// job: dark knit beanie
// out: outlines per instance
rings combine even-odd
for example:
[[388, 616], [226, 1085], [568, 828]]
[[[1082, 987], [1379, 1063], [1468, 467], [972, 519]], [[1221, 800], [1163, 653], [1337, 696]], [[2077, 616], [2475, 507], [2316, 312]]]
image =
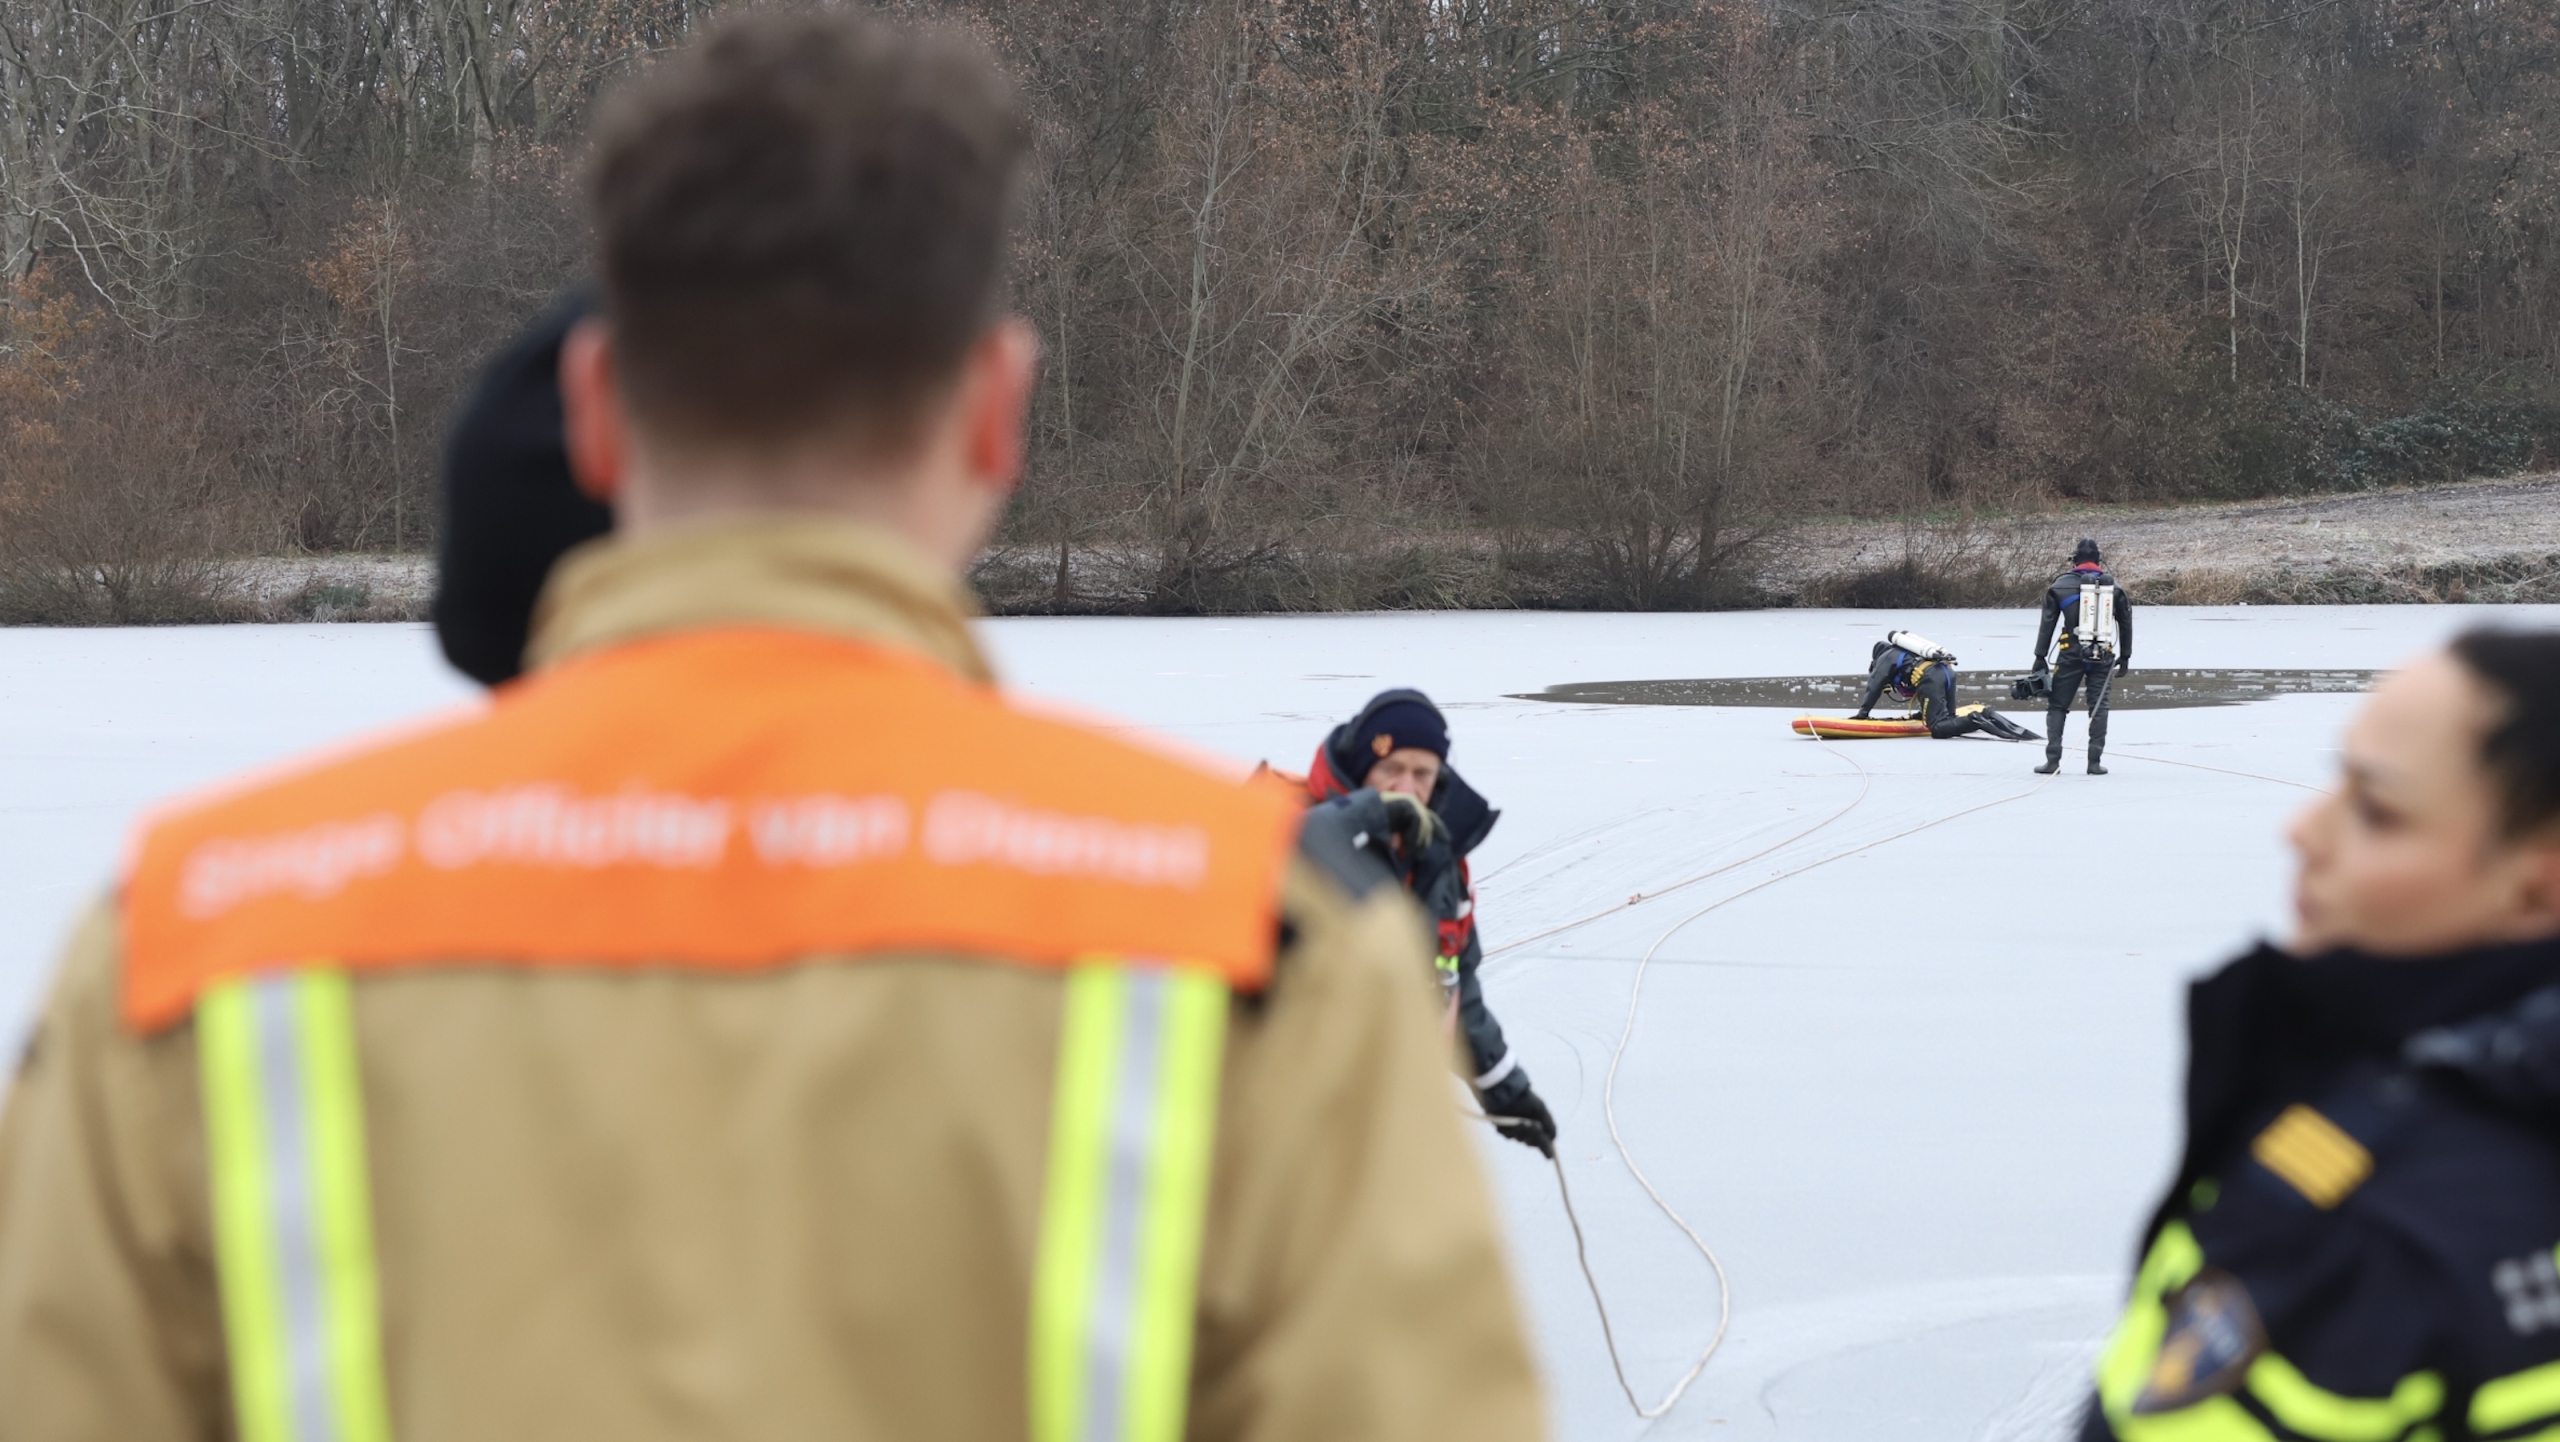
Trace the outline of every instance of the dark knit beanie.
[[1420, 747], [1446, 760], [1450, 746], [1445, 720], [1436, 708], [1422, 701], [1399, 700], [1378, 708], [1367, 716], [1364, 725], [1351, 739], [1357, 752], [1373, 761], [1399, 749]]
[[2103, 562], [2099, 546], [2093, 539], [2083, 538], [2077, 541], [2072, 558], [2074, 564]]

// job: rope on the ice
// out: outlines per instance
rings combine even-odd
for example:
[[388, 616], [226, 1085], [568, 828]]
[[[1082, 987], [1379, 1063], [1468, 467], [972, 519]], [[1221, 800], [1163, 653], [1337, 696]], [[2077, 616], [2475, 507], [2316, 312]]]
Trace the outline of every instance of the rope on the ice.
[[[1649, 1409], [1642, 1404], [1628, 1380], [1606, 1321], [1605, 1307], [1585, 1256], [1582, 1266], [1602, 1316], [1604, 1333], [1621, 1388], [1641, 1419], [1652, 1420], [1663, 1416], [1681, 1399], [1720, 1348], [1729, 1330], [1731, 1307], [1729, 1278], [1712, 1248], [1655, 1187], [1635, 1161], [1619, 1129], [1614, 1110], [1614, 1086], [1635, 1025], [1646, 971], [1663, 945], [1691, 923], [1731, 903], [1793, 877], [1968, 815], [2029, 797], [2051, 780], [2050, 776], [2023, 791], [1956, 811], [1781, 873], [1720, 899], [1682, 919], [1660, 935], [1640, 960], [1632, 983], [1627, 1014], [1604, 1083], [1604, 1117], [1612, 1140], [1629, 1172], [1661, 1211], [1694, 1243], [1716, 1274], [1719, 1291], [1719, 1321], [1715, 1333], [1698, 1358], [1658, 1404]], [[1574, 1221], [1578, 1249], [1582, 1246], [1579, 1223]], [[1560, 1189], [1564, 1181], [1560, 1163], [1557, 1168]], [[1866, 769], [1849, 756], [1864, 778]]]
[[[1659, 1416], [1659, 1412], [1645, 1413], [1628, 1382], [1620, 1359], [1612, 1322], [1588, 1255], [1587, 1241], [1574, 1204], [1560, 1154], [1551, 1143], [1545, 1150], [1557, 1180], [1562, 1205], [1576, 1243], [1577, 1259], [1594, 1303], [1606, 1345], [1620, 1384], [1630, 1403], [1643, 1417]], [[1498, 1130], [1518, 1123], [1512, 1118], [1492, 1116], [1478, 1109], [1470, 1109], [1470, 1114], [1492, 1125]], [[1715, 1269], [1721, 1288], [1725, 1280], [1720, 1262], [1702, 1241], [1698, 1243]], [[1664, 1404], [1665, 1409], [1679, 1397], [1676, 1391]]]
[[[1858, 794], [1845, 807], [1802, 831], [1797, 832], [1755, 853], [1649, 892], [1638, 891], [1623, 901], [1593, 913], [1517, 939], [1485, 952], [1487, 962], [1536, 942], [1573, 930], [1747, 865], [1814, 835], [1856, 808], [1866, 797], [1871, 785], [1871, 775], [1856, 762], [1861, 784]], [[1827, 751], [1830, 744], [1816, 736]]]
[[[1576, 1243], [1577, 1259], [1594, 1302], [1606, 1346], [1622, 1390], [1641, 1416], [1658, 1416], [1660, 1412], [1645, 1414], [1627, 1380], [1614, 1337], [1614, 1331], [1588, 1255], [1587, 1242], [1574, 1205], [1560, 1155], [1551, 1151], [1549, 1158], [1557, 1179], [1561, 1201]], [[1710, 1250], [1705, 1253], [1716, 1271], [1721, 1295], [1725, 1292], [1725, 1277], [1720, 1263]], [[1677, 1390], [1664, 1404], [1666, 1409], [1679, 1395]], [[1723, 1327], [1721, 1321], [1717, 1340], [1720, 1345]], [[1729, 1318], [1729, 1300], [1725, 1312]]]
[[2121, 759], [2141, 760], [2154, 764], [2163, 764], [2207, 771], [2232, 776], [2258, 780], [2327, 795], [2327, 788], [2266, 775], [2162, 758], [2158, 758], [2125, 751], [2120, 748], [2118, 754]]

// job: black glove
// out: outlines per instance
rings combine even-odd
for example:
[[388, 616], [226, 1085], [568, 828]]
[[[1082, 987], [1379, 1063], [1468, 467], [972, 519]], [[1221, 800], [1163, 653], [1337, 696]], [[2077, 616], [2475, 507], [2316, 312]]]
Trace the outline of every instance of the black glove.
[[2044, 674], [2048, 669], [2048, 664], [2045, 656], [2039, 655], [2034, 659], [2030, 674]]
[[2119, 676], [2129, 674], [2130, 663], [2129, 656], [2119, 660], [2115, 671]]
[[1485, 1105], [1486, 1113], [1502, 1135], [1553, 1159], [1557, 1127], [1551, 1112], [1533, 1090], [1523, 1088], [1516, 1097], [1499, 1106]]
[[1386, 806], [1392, 832], [1406, 842], [1409, 854], [1418, 854], [1432, 845], [1442, 830], [1438, 817], [1424, 802], [1408, 794], [1397, 792], [1381, 793], [1381, 800]]
[[1405, 857], [1415, 857], [1437, 839], [1442, 829], [1435, 814], [1425, 805], [1402, 793], [1384, 793], [1365, 787], [1329, 803], [1340, 807], [1353, 833], [1364, 836], [1367, 847], [1383, 854], [1390, 839], [1403, 841]]

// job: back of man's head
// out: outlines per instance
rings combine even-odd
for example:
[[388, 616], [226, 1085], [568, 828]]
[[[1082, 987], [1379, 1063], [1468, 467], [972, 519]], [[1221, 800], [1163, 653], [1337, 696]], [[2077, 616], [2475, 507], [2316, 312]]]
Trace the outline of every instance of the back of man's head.
[[599, 123], [590, 193], [621, 388], [638, 430], [669, 446], [771, 449], [826, 434], [887, 450], [901, 447], [999, 311], [1009, 194], [1025, 131], [1012, 88], [978, 47], [950, 33], [846, 13], [764, 11], [723, 22], [609, 103]]

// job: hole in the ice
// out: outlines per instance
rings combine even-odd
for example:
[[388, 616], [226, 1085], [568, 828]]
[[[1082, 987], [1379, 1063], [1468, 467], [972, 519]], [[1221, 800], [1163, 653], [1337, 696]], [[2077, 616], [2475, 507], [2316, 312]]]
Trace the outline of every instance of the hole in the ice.
[[[1810, 710], [1853, 710], [1864, 689], [1864, 675], [1672, 679], [1569, 683], [1512, 699], [1581, 704], [1764, 707]], [[2165, 670], [2138, 668], [2114, 687], [2110, 709], [2162, 709], [2237, 705], [2285, 695], [2354, 693], [2368, 689], [2379, 672], [2368, 670], [2203, 669]], [[1959, 702], [1983, 702], [2015, 712], [2042, 708], [2042, 700], [2016, 701], [2010, 696], [2010, 674], [1959, 672]], [[1909, 704], [1887, 695], [1878, 708], [1899, 714]], [[2086, 702], [2075, 698], [2075, 710]]]

